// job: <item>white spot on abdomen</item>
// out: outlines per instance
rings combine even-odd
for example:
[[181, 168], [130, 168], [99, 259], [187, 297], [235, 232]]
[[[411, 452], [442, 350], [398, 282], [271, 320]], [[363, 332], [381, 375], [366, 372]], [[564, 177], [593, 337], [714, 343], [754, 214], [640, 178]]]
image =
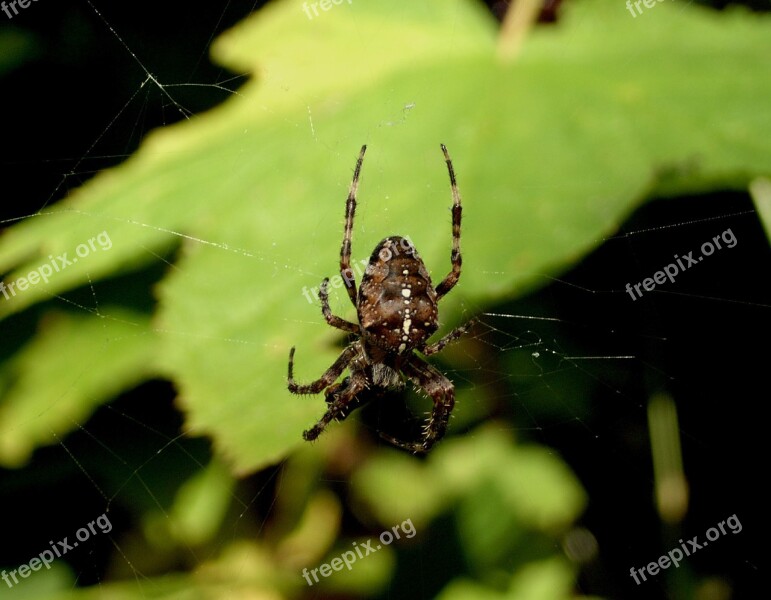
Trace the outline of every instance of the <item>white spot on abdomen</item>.
[[402, 328], [405, 334], [408, 334], [412, 322], [411, 319], [405, 319], [403, 323], [403, 327]]

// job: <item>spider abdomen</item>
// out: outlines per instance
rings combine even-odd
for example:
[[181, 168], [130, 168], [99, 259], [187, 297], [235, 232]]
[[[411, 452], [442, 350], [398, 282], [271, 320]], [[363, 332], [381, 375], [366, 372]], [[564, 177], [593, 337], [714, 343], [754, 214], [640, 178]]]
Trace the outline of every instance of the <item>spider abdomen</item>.
[[425, 265], [408, 239], [398, 236], [393, 236], [384, 239], [376, 246], [363, 276], [359, 291], [358, 308], [359, 323], [369, 342], [390, 354], [404, 354], [431, 336], [437, 329], [437, 296]]

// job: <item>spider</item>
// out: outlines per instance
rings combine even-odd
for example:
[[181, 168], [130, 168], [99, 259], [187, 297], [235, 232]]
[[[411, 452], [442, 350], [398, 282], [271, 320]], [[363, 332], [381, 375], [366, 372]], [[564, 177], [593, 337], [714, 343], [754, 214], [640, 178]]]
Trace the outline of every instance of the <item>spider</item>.
[[[444, 435], [454, 403], [454, 386], [442, 373], [415, 354], [415, 349], [426, 356], [438, 353], [449, 343], [463, 335], [474, 324], [473, 319], [430, 345], [426, 342], [438, 328], [438, 303], [458, 282], [461, 271], [460, 233], [462, 207], [452, 162], [444, 144], [440, 146], [448, 168], [453, 199], [451, 271], [435, 288], [421, 258], [408, 238], [397, 236], [385, 237], [372, 252], [357, 294], [355, 277], [350, 265], [352, 234], [360, 172], [367, 145], [362, 146], [356, 165], [346, 204], [344, 235], [340, 255], [340, 270], [350, 299], [357, 311], [358, 325], [332, 314], [328, 299], [328, 277], [323, 280], [319, 294], [323, 316], [330, 326], [358, 336], [319, 379], [307, 385], [298, 384], [293, 376], [295, 346], [290, 349], [288, 368], [288, 390], [294, 394], [316, 394], [324, 390], [328, 410], [315, 425], [302, 433], [306, 441], [315, 440], [332, 420], [343, 420], [360, 402], [365, 389], [380, 394], [404, 389], [406, 379], [433, 400], [433, 410], [419, 442], [401, 441], [381, 432], [381, 437], [396, 446], [417, 454], [429, 451]], [[339, 383], [334, 383], [347, 367], [350, 374]]]

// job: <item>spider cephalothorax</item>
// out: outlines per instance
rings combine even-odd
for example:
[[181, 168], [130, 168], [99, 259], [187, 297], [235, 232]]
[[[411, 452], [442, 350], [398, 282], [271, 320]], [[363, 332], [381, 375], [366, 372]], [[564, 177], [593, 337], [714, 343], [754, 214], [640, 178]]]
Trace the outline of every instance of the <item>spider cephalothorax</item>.
[[[306, 385], [298, 385], [293, 378], [294, 346], [290, 352], [288, 374], [288, 391], [297, 394], [325, 392], [328, 410], [315, 426], [304, 432], [303, 437], [309, 441], [317, 438], [331, 420], [343, 420], [358, 403], [360, 394], [366, 390], [378, 392], [403, 389], [405, 377], [430, 397], [435, 405], [421, 442], [402, 442], [382, 433], [381, 436], [395, 445], [414, 452], [426, 452], [444, 435], [454, 403], [454, 387], [446, 377], [415, 354], [416, 350], [427, 356], [436, 353], [467, 331], [471, 323], [455, 329], [433, 344], [426, 344], [427, 340], [438, 328], [438, 301], [457, 284], [461, 270], [460, 238], [461, 204], [452, 164], [446, 148], [442, 146], [450, 178], [453, 199], [452, 216], [452, 270], [435, 289], [425, 265], [408, 238], [395, 236], [384, 238], [373, 251], [357, 294], [355, 278], [350, 265], [352, 233], [359, 176], [366, 146], [361, 149], [347, 201], [344, 236], [341, 250], [340, 269], [350, 300], [357, 309], [358, 325], [331, 314], [328, 299], [328, 279], [324, 279], [319, 293], [324, 317], [329, 325], [360, 337], [346, 347], [336, 361], [318, 380]], [[351, 374], [340, 383], [334, 383], [347, 367]]]

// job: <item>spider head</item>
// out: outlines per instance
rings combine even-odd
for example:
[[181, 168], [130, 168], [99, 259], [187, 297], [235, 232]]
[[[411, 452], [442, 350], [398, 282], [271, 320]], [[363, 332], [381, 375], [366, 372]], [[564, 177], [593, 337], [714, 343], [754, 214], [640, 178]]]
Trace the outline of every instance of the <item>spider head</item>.
[[389, 355], [407, 355], [413, 349], [427, 340], [437, 329], [437, 297], [426, 267], [409, 239], [399, 236], [392, 236], [382, 240], [373, 251], [360, 285], [358, 299], [358, 317], [364, 336], [369, 344], [376, 346]]

